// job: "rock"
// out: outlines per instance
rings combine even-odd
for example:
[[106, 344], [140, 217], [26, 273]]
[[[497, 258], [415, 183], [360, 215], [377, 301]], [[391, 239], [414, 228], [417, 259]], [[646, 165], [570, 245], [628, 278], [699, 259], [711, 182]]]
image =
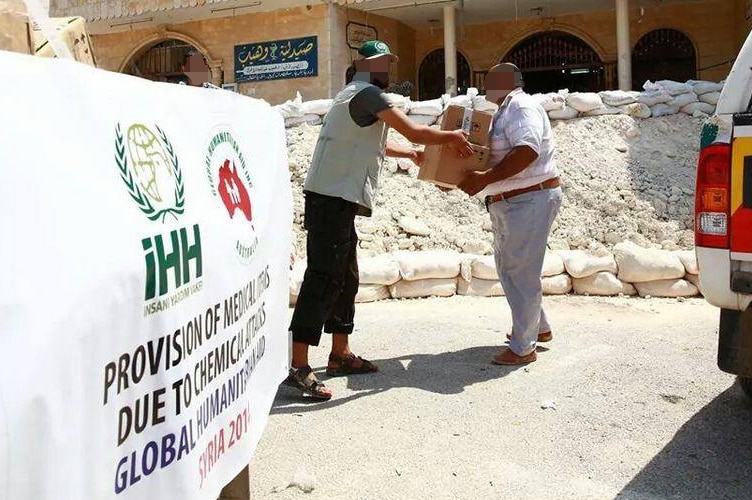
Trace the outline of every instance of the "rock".
[[689, 297], [698, 295], [699, 292], [696, 286], [684, 279], [666, 279], [639, 283], [635, 283], [636, 289], [641, 297]]
[[685, 251], [679, 251], [675, 252], [675, 253], [683, 265], [687, 274], [695, 275], [699, 274], [699, 270], [695, 250], [687, 250]]
[[494, 252], [490, 244], [484, 241], [479, 241], [478, 240], [465, 242], [462, 246], [462, 251], [465, 253], [485, 255]]
[[411, 168], [412, 168], [416, 165], [410, 160], [403, 158], [401, 158], [397, 160], [397, 165], [398, 169], [404, 171], [409, 172]]
[[626, 295], [634, 295], [637, 293], [635, 289], [631, 284], [622, 282], [612, 273], [602, 271], [584, 278], [577, 279], [573, 279], [573, 286], [576, 294], [585, 295], [612, 296], [621, 294]]
[[617, 265], [613, 255], [609, 254], [598, 256], [579, 250], [559, 252], [567, 272], [570, 275], [574, 278], [584, 278], [602, 271], [606, 271], [615, 274], [617, 271]]
[[674, 253], [657, 249], [641, 247], [631, 242], [623, 242], [615, 245], [614, 252], [618, 268], [618, 276], [623, 282], [636, 283], [676, 279], [683, 277], [685, 273], [684, 265]]
[[398, 224], [403, 231], [409, 234], [420, 236], [427, 236], [431, 234], [430, 229], [426, 223], [414, 217], [407, 216], [399, 217]]

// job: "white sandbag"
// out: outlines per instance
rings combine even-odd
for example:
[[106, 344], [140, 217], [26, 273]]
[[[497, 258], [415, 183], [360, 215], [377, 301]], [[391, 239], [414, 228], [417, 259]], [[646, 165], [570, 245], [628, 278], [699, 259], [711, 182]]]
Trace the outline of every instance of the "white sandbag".
[[608, 115], [615, 115], [623, 113], [622, 109], [617, 107], [607, 106], [604, 105], [603, 107], [594, 109], [587, 112], [583, 113], [583, 116], [588, 117]]
[[569, 106], [565, 106], [563, 110], [556, 110], [548, 112], [549, 118], [552, 120], [567, 120], [576, 118], [579, 116], [579, 112], [575, 109]]
[[716, 106], [719, 100], [720, 96], [720, 92], [712, 92], [700, 95], [699, 96], [700, 101]]
[[571, 107], [582, 113], [601, 108], [603, 107], [603, 102], [598, 94], [594, 93], [569, 93], [566, 98], [566, 104]]
[[451, 278], [449, 279], [426, 279], [414, 281], [410, 281], [402, 280], [390, 286], [389, 289], [391, 297], [396, 299], [407, 298], [434, 297], [434, 296], [443, 297], [447, 297], [455, 295], [457, 288], [457, 278]]
[[461, 255], [455, 252], [439, 250], [432, 251], [410, 252], [396, 252], [394, 256], [399, 266], [402, 279], [410, 281], [438, 278], [455, 278], [460, 274]]
[[295, 117], [285, 118], [285, 127], [288, 128], [296, 127], [305, 123], [307, 123], [306, 117], [304, 116], [299, 116]]
[[641, 297], [651, 296], [652, 297], [689, 297], [698, 295], [699, 292], [696, 286], [684, 279], [666, 279], [639, 283], [635, 283], [636, 289]]
[[661, 80], [656, 82], [657, 85], [662, 88], [666, 91], [673, 96], [675, 96], [691, 92], [693, 92], [693, 87], [684, 83], [678, 82], [670, 80]]
[[560, 255], [556, 253], [547, 251], [545, 255], [544, 261], [541, 274], [542, 277], [546, 277], [555, 276], [561, 274], [565, 272], [565, 268], [563, 260]]
[[473, 97], [466, 95], [460, 95], [449, 98], [449, 105], [459, 106], [467, 108], [472, 108], [473, 104]]
[[683, 277], [685, 273], [685, 268], [677, 255], [673, 252], [652, 248], [643, 248], [631, 242], [621, 242], [614, 247], [614, 253], [618, 268], [618, 277], [623, 281], [634, 283], [640, 283], [658, 280], [675, 279]]
[[613, 255], [609, 254], [599, 256], [593, 255], [581, 250], [571, 250], [569, 251], [560, 251], [557, 253], [561, 256], [565, 268], [568, 274], [575, 278], [584, 278], [595, 274], [599, 272], [609, 272], [615, 274], [617, 271], [617, 264]]
[[534, 99], [543, 107], [545, 111], [550, 112], [548, 111], [562, 110], [566, 107], [566, 100], [565, 96], [558, 93], [552, 93], [542, 94], [538, 93], [531, 96]]
[[411, 101], [409, 104], [409, 114], [424, 115], [439, 116], [443, 113], [444, 107], [443, 100], [440, 98], [426, 101]]
[[606, 106], [610, 106], [617, 107], [629, 104], [636, 103], [641, 92], [614, 90], [605, 91], [599, 92], [599, 95]]
[[667, 103], [671, 101], [672, 97], [669, 93], [661, 89], [657, 90], [641, 92], [637, 98], [637, 102], [644, 104], [651, 107], [658, 104]]
[[438, 120], [439, 116], [427, 115], [423, 115], [412, 114], [408, 115], [409, 119], [418, 124], [423, 125], [430, 126], [435, 124]]
[[305, 115], [301, 93], [297, 91], [295, 99], [289, 100], [284, 103], [273, 107], [273, 109], [277, 110], [285, 119], [292, 118], [302, 117]]
[[691, 93], [687, 93], [675, 96], [668, 104], [672, 106], [677, 106], [681, 108], [691, 103], [698, 102], [698, 96], [693, 92], [689, 92]]
[[355, 298], [355, 303], [364, 303], [373, 302], [390, 298], [390, 294], [388, 286], [367, 284], [361, 284]]
[[681, 262], [685, 269], [686, 273], [695, 275], [699, 274], [699, 269], [695, 250], [682, 250], [680, 251], [676, 251], [674, 252]]
[[498, 280], [498, 274], [496, 269], [494, 256], [490, 255], [486, 256], [478, 256], [472, 260], [471, 265], [472, 277], [484, 280]]
[[458, 295], [468, 296], [491, 297], [503, 296], [504, 294], [502, 286], [498, 280], [484, 280], [477, 278], [472, 278], [469, 282], [461, 277], [458, 282], [457, 291]]
[[400, 270], [399, 266], [396, 260], [389, 255], [381, 255], [375, 257], [358, 259], [359, 277], [359, 283], [364, 284], [392, 285], [401, 279]]
[[548, 295], [561, 295], [569, 293], [572, 289], [572, 281], [569, 275], [565, 274], [561, 274], [556, 276], [542, 278], [541, 281], [543, 294]]
[[715, 113], [716, 106], [714, 105], [703, 102], [693, 102], [681, 108], [681, 112], [686, 114], [693, 115], [697, 112], [700, 112], [709, 115]]
[[322, 116], [328, 113], [332, 106], [333, 100], [331, 99], [319, 99], [317, 100], [307, 101], [302, 103], [302, 110], [305, 115], [312, 114]]
[[658, 117], [677, 114], [681, 109], [677, 106], [666, 104], [661, 103], [651, 107], [651, 113], [652, 117], [656, 118]]
[[323, 121], [322, 116], [321, 116], [317, 114], [306, 114], [304, 117], [306, 123], [313, 126], [320, 125], [321, 125]]
[[488, 101], [484, 95], [480, 95], [473, 98], [473, 109], [478, 111], [494, 113], [498, 110], [498, 105], [492, 102]]
[[573, 279], [573, 287], [576, 294], [583, 295], [608, 296], [613, 296], [621, 294], [628, 295], [634, 295], [637, 293], [633, 285], [621, 281], [611, 272], [602, 271], [583, 278]]
[[695, 274], [688, 274], [683, 278], [691, 283], [698, 289], [699, 293], [704, 295], [703, 291], [700, 285], [700, 280], [699, 275]]
[[411, 102], [409, 98], [400, 94], [390, 93], [384, 93], [383, 95], [389, 104], [394, 108], [399, 109], [404, 112], [408, 112], [409, 108]]
[[649, 106], [643, 103], [637, 102], [638, 103], [628, 104], [620, 107], [623, 113], [635, 118], [646, 119], [651, 117], [651, 110]]
[[689, 80], [686, 83], [691, 86], [694, 92], [698, 95], [702, 95], [715, 92], [720, 93], [724, 85], [721, 83], [719, 83], [708, 81]]

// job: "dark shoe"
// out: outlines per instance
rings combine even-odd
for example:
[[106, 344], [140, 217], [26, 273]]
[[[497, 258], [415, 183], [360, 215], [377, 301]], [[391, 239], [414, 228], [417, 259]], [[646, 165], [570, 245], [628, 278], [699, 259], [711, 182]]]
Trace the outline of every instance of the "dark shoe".
[[[547, 332], [539, 333], [537, 340], [538, 343], [544, 343], [552, 341], [553, 336], [551, 331]], [[512, 337], [510, 333], [506, 335], [507, 340], [511, 340]]]
[[306, 366], [301, 368], [291, 368], [288, 377], [283, 383], [286, 386], [291, 387], [301, 392], [303, 396], [306, 396], [316, 400], [325, 401], [332, 399], [332, 394], [323, 383], [319, 382], [314, 375], [310, 366]]
[[378, 367], [371, 362], [355, 355], [352, 353], [346, 356], [337, 356], [330, 353], [329, 362], [326, 372], [330, 377], [335, 377], [359, 374], [364, 374], [378, 372]]
[[502, 365], [521, 365], [530, 363], [536, 361], [537, 357], [535, 350], [529, 354], [524, 356], [520, 356], [516, 354], [508, 348], [503, 348], [497, 355], [493, 357], [492, 362], [493, 364]]

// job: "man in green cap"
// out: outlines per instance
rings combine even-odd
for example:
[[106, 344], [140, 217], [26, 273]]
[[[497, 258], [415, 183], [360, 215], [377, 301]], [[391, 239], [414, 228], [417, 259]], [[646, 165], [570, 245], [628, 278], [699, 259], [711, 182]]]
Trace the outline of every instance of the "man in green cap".
[[390, 106], [382, 91], [389, 85], [389, 69], [398, 59], [383, 41], [366, 41], [359, 51], [361, 59], [354, 61], [355, 73], [350, 83], [334, 98], [332, 107], [324, 120], [305, 184], [305, 215], [304, 226], [307, 231], [307, 266], [290, 327], [293, 341], [292, 366], [286, 384], [315, 399], [328, 400], [333, 394], [313, 375], [308, 359], [309, 345], [318, 346], [323, 330], [334, 335], [327, 370], [329, 377], [377, 372], [375, 364], [352, 354], [348, 340], [354, 326], [354, 305], [359, 283], [356, 251], [358, 243], [354, 222], [356, 215], [370, 216], [383, 156], [408, 158], [419, 164], [423, 161], [423, 152], [387, 141], [388, 128], [392, 127], [414, 144], [432, 145], [447, 144], [463, 157], [471, 156], [472, 152], [469, 142], [461, 130], [443, 131], [414, 123], [401, 111]]

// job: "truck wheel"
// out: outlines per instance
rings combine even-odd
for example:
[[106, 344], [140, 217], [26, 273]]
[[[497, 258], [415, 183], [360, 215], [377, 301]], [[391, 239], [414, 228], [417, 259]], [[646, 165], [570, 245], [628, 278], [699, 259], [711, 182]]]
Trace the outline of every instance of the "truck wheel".
[[746, 395], [752, 401], [752, 378], [738, 377], [739, 384]]

